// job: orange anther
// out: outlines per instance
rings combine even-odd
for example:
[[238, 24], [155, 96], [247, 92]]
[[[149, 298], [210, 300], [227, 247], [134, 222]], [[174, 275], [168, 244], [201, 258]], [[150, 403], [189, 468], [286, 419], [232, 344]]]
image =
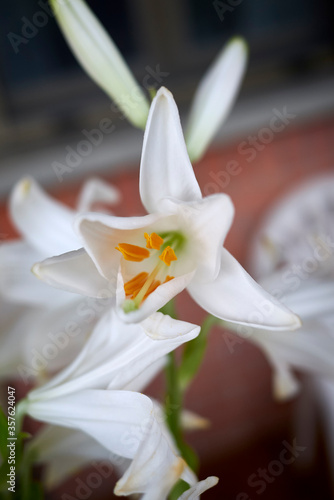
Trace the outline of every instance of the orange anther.
[[168, 245], [159, 257], [167, 266], [170, 266], [171, 262], [177, 260], [177, 258], [173, 249], [169, 246]]
[[129, 296], [133, 295], [137, 295], [144, 284], [148, 276], [148, 272], [141, 272], [133, 278], [124, 284], [124, 290], [126, 295]]
[[157, 234], [153, 232], [149, 235], [148, 233], [144, 233], [145, 238], [147, 243], [145, 248], [160, 250], [160, 248], [164, 240]]
[[174, 276], [171, 276], [167, 275], [164, 282], [162, 283], [166, 283], [174, 279]]
[[115, 249], [121, 252], [125, 260], [136, 262], [140, 262], [149, 257], [150, 256], [150, 252], [145, 248], [139, 247], [139, 246], [126, 243], [120, 243]]

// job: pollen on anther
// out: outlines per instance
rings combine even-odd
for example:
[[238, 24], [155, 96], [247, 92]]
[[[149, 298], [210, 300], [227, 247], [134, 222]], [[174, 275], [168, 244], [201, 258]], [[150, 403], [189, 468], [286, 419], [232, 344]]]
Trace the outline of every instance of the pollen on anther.
[[146, 248], [160, 250], [161, 245], [162, 245], [164, 240], [157, 234], [153, 232], [154, 233], [148, 234], [149, 233], [144, 233], [144, 236], [146, 240], [147, 244], [146, 243]]
[[149, 257], [150, 255], [150, 251], [145, 248], [143, 248], [139, 246], [126, 243], [119, 243], [118, 247], [115, 247], [115, 249], [121, 252], [125, 260], [135, 262], [140, 262]]
[[174, 276], [171, 276], [167, 275], [164, 282], [163, 283], [163, 284], [168, 282], [174, 279]]
[[171, 262], [177, 260], [177, 258], [173, 249], [169, 246], [167, 246], [159, 257], [167, 266], [170, 266]]
[[133, 299], [137, 295], [144, 284], [148, 276], [148, 272], [141, 272], [133, 278], [124, 284], [124, 289], [126, 296], [132, 296]]

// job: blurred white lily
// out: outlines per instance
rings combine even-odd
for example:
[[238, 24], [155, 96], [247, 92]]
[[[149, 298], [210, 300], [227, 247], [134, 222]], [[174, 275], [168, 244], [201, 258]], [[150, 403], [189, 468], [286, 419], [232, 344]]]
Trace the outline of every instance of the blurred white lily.
[[[45, 425], [33, 438], [28, 444], [29, 448], [29, 454], [33, 452], [36, 457], [37, 463], [43, 465], [43, 483], [47, 489], [51, 489], [60, 484], [69, 477], [85, 467], [92, 466], [99, 469], [104, 469], [107, 477], [111, 475], [113, 468], [120, 477], [130, 465], [130, 460], [112, 453], [94, 439], [89, 435], [81, 431], [70, 428], [61, 427], [53, 425]], [[182, 427], [186, 430], [204, 429], [208, 427], [209, 421], [187, 410], [184, 410], [181, 415], [182, 423]], [[158, 422], [163, 425], [166, 418], [163, 408], [158, 402], [152, 400], [154, 407], [154, 413]], [[164, 430], [168, 433], [168, 429]], [[140, 386], [136, 388], [139, 390]]]
[[295, 291], [283, 288], [282, 273], [280, 272], [267, 278], [263, 284], [267, 289], [273, 293], [279, 289], [285, 293], [282, 299], [285, 304], [293, 309], [302, 319], [304, 325], [296, 332], [292, 331], [276, 332], [252, 328], [229, 325], [238, 335], [256, 344], [265, 354], [274, 371], [273, 382], [273, 391], [275, 398], [282, 400], [292, 398], [299, 390], [300, 384], [295, 374], [296, 370], [317, 375], [334, 380], [334, 336], [329, 324], [334, 318], [333, 302], [334, 294], [334, 282], [314, 279], [304, 283], [303, 287]]
[[[37, 260], [45, 257], [52, 252], [58, 253], [80, 247], [80, 241], [73, 232], [72, 225], [76, 212], [61, 204], [47, 195], [33, 179], [23, 179], [13, 189], [10, 201], [10, 214], [13, 222], [22, 239], [3, 243], [0, 248], [1, 345], [0, 360], [0, 376], [5, 377], [21, 377], [26, 382], [61, 368], [70, 362], [79, 351], [86, 337], [107, 307], [108, 298], [101, 302], [81, 300], [71, 294], [50, 288], [36, 279], [31, 272], [31, 266]], [[97, 179], [91, 179], [83, 187], [78, 204], [81, 209], [89, 209], [96, 202], [103, 202], [113, 204], [119, 200], [119, 193], [111, 186]], [[106, 280], [100, 279], [101, 291], [106, 287]]]
[[298, 391], [299, 383], [294, 374], [295, 369], [319, 375], [330, 380], [334, 378], [334, 340], [333, 329], [334, 307], [334, 239], [333, 206], [334, 176], [325, 176], [319, 179], [313, 179], [281, 200], [266, 216], [264, 223], [255, 237], [251, 257], [251, 266], [265, 288], [283, 301], [288, 306], [292, 308], [302, 319], [304, 326], [297, 332], [283, 332], [279, 334], [253, 330], [245, 331], [245, 336], [264, 350], [275, 370], [274, 389], [277, 396], [283, 398], [291, 397]]
[[[166, 88], [161, 88], [152, 104], [145, 132], [140, 171], [140, 197], [150, 216], [122, 218], [92, 213], [78, 217], [75, 226], [84, 243], [84, 249], [54, 257], [34, 266], [33, 271], [39, 278], [52, 285], [74, 292], [96, 297], [98, 293], [97, 280], [102, 277], [108, 281], [110, 289], [116, 293], [119, 314], [125, 322], [139, 322], [158, 310], [186, 287], [196, 302], [211, 314], [228, 321], [272, 329], [293, 329], [299, 327], [299, 318], [263, 290], [244, 270], [222, 245], [232, 221], [234, 210], [230, 198], [224, 194], [218, 194], [203, 198], [188, 156], [183, 136], [177, 108], [172, 95]], [[85, 262], [91, 259], [97, 267], [86, 269]]]
[[198, 160], [204, 153], [216, 133], [223, 122], [227, 117], [233, 105], [239, 90], [242, 81], [246, 66], [248, 49], [244, 40], [240, 38], [232, 38], [223, 49], [204, 76], [197, 89], [191, 108], [185, 135], [187, 147], [190, 159], [194, 161]]
[[136, 81], [115, 44], [98, 20], [83, 0], [50, 0], [56, 18], [67, 41], [78, 60], [88, 74], [117, 104], [132, 124], [144, 129], [149, 109], [149, 103], [143, 91]]
[[107, 449], [111, 453], [132, 461], [115, 488], [115, 495], [127, 495], [135, 493], [144, 493], [144, 499], [165, 498], [180, 477], [192, 486], [196, 484], [196, 478], [184, 461], [177, 453], [171, 437], [159, 414], [155, 414], [154, 405], [147, 397], [134, 391], [142, 389], [162, 366], [165, 354], [197, 336], [200, 329], [195, 325], [174, 320], [158, 312], [140, 325], [125, 325], [112, 311], [103, 316], [81, 352], [74, 362], [45, 385], [30, 392], [21, 403], [21, 410], [36, 419], [59, 426], [67, 427], [86, 433]]

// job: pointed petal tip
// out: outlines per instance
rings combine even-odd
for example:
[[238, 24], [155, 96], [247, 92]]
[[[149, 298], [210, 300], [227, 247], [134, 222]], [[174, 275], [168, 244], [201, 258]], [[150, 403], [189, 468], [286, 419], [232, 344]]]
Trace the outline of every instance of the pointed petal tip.
[[30, 192], [33, 181], [33, 179], [29, 177], [25, 177], [18, 181], [14, 187], [12, 193], [12, 199], [16, 201], [23, 199], [28, 196], [29, 192]]
[[33, 275], [39, 279], [41, 278], [40, 268], [41, 269], [40, 263], [36, 263], [31, 267], [31, 271]]
[[249, 52], [249, 46], [246, 40], [241, 36], [234, 36], [228, 41], [227, 46], [232, 46], [232, 45], [236, 46], [239, 45], [241, 49], [243, 49], [246, 53], [247, 55]]
[[155, 99], [162, 97], [162, 96], [168, 98], [172, 98], [174, 99], [172, 92], [167, 89], [167, 88], [163, 86], [161, 87], [160, 87], [156, 95]]

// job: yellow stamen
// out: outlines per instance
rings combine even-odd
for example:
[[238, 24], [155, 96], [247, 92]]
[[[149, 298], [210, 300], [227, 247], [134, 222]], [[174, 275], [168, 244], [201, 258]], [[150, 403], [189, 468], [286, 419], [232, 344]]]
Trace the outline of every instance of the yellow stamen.
[[140, 262], [149, 257], [150, 256], [150, 252], [145, 248], [139, 247], [139, 246], [126, 243], [120, 243], [115, 249], [121, 252], [125, 260], [130, 261], [136, 262]]
[[146, 248], [160, 250], [161, 245], [162, 245], [164, 240], [157, 234], [153, 232], [149, 235], [148, 233], [144, 233], [144, 236], [146, 240], [147, 244], [146, 243]]
[[170, 266], [171, 262], [177, 260], [177, 258], [173, 249], [169, 246], [167, 246], [159, 257], [167, 266]]
[[149, 273], [145, 272], [141, 272], [133, 278], [124, 284], [124, 289], [126, 296], [132, 296], [133, 298], [137, 295], [147, 279]]

